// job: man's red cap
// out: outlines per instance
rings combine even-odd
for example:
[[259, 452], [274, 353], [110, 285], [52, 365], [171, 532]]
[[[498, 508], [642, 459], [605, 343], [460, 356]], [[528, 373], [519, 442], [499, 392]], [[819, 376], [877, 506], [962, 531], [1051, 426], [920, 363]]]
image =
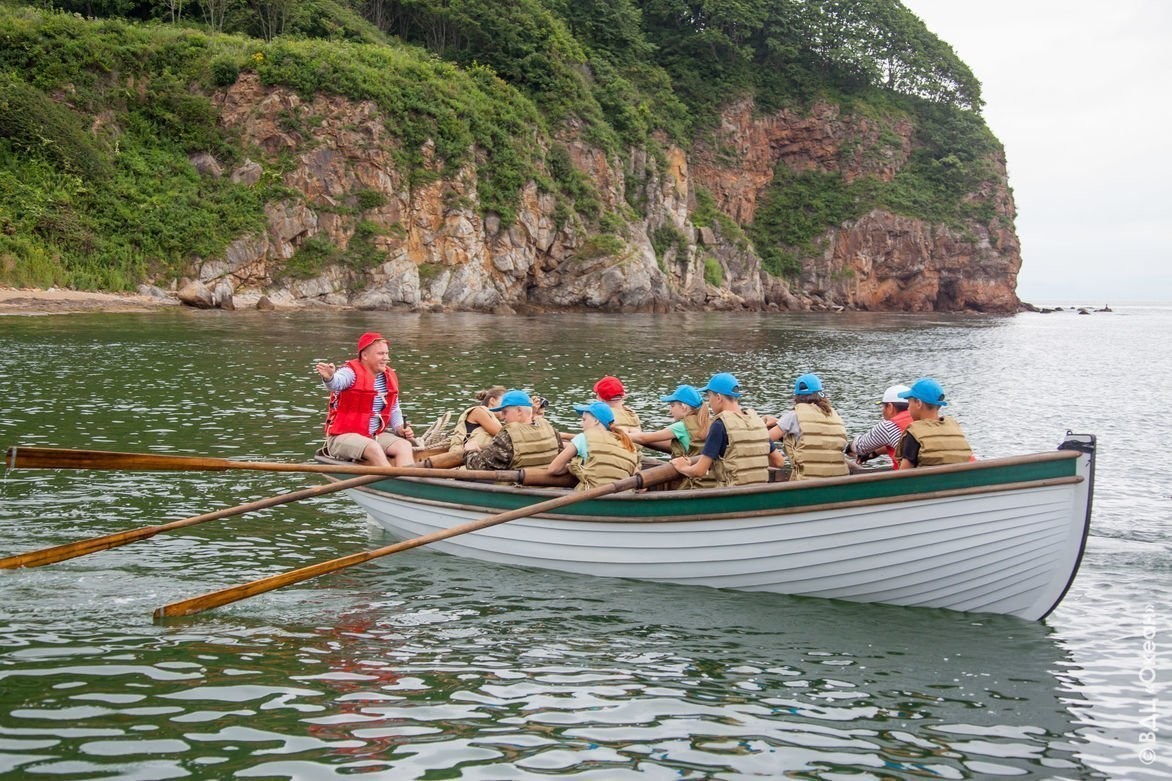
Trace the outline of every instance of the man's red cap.
[[362, 351], [377, 341], [386, 341], [382, 335], [376, 332], [366, 332], [358, 339], [357, 350], [358, 354], [361, 355]]
[[622, 383], [617, 377], [611, 376], [605, 376], [593, 385], [593, 390], [601, 400], [608, 401], [625, 396], [625, 389]]

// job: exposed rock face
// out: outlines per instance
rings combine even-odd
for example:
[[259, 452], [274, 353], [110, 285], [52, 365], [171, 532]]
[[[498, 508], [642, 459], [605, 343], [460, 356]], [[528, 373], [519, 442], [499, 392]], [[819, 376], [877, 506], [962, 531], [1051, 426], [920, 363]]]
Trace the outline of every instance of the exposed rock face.
[[[1021, 262], [1019, 241], [1013, 228], [1015, 210], [1002, 159], [991, 160], [997, 180], [971, 197], [991, 204], [995, 216], [989, 224], [970, 223], [962, 232], [882, 211], [875, 211], [827, 233], [824, 253], [805, 258], [796, 291], [831, 306], [866, 310], [1014, 312], [1022, 306], [1015, 292]], [[749, 100], [730, 105], [712, 142], [696, 153], [696, 176], [714, 196], [720, 209], [743, 224], [752, 222], [760, 196], [769, 185], [778, 162], [795, 171], [840, 172], [848, 182], [868, 174], [889, 182], [910, 158], [914, 128], [906, 120], [843, 116], [838, 105], [818, 104], [807, 116], [786, 110], [767, 116], [755, 116]], [[788, 291], [766, 279], [766, 301], [786, 296]], [[776, 302], [791, 309], [793, 303]]]
[[1020, 259], [1017, 240], [1012, 230], [984, 231], [975, 239], [957, 237], [950, 228], [876, 211], [835, 232], [832, 244], [823, 257], [808, 265], [801, 279], [813, 289], [828, 292], [850, 307], [867, 310], [1014, 312], [1021, 306], [1014, 291]]
[[[848, 182], [864, 175], [872, 175], [889, 182], [910, 157], [913, 126], [906, 120], [885, 123], [864, 117], [842, 116], [840, 105], [817, 103], [808, 115], [787, 109], [767, 116], [755, 116], [753, 102], [746, 99], [732, 104], [723, 112], [721, 124], [712, 141], [698, 151], [695, 165], [698, 179], [713, 193], [722, 209], [740, 224], [753, 222], [759, 197], [772, 180], [778, 162], [797, 172], [816, 170], [841, 173]], [[893, 136], [898, 139], [898, 146], [887, 142]]]
[[[671, 145], [658, 160], [636, 148], [624, 163], [583, 142], [572, 125], [560, 137], [576, 167], [590, 176], [607, 211], [631, 214], [627, 203], [640, 202], [643, 215], [623, 227], [622, 236], [604, 235], [574, 218], [558, 223], [556, 197], [530, 183], [519, 196], [518, 217], [511, 226], [479, 213], [475, 167], [412, 189], [394, 162], [395, 141], [375, 104], [322, 95], [307, 101], [288, 89], [264, 87], [252, 73], [217, 96], [222, 122], [267, 156], [287, 155], [296, 162], [283, 178], [302, 198], [268, 204], [266, 231], [237, 239], [221, 257], [202, 259], [193, 270], [218, 305], [233, 299], [255, 300], [263, 294], [276, 306], [312, 301], [370, 309], [464, 309], [504, 312], [537, 308], [593, 308], [617, 311], [660, 311], [707, 308], [809, 308], [826, 305], [865, 309], [1014, 311], [1019, 305], [1014, 290], [1021, 256], [1012, 226], [1013, 204], [1004, 180], [976, 198], [993, 199], [998, 217], [990, 226], [971, 226], [964, 236], [912, 219], [876, 211], [828, 233], [823, 255], [806, 259], [802, 278], [788, 283], [762, 272], [759, 258], [743, 235], [730, 236], [717, 225], [696, 227], [691, 220], [696, 180], [713, 193], [721, 210], [743, 225], [749, 223], [779, 161], [796, 170], [840, 171], [848, 180], [866, 174], [890, 179], [907, 160], [912, 147], [910, 125], [842, 115], [839, 106], [821, 105], [808, 115], [785, 111], [759, 118], [748, 101], [730, 106], [714, 141], [689, 154]], [[381, 261], [360, 271], [331, 263], [309, 278], [290, 278], [286, 262], [312, 239], [343, 251], [355, 241], [367, 241]], [[267, 162], [263, 157], [234, 169], [232, 180], [248, 184], [261, 180]], [[200, 157], [204, 175], [222, 175], [222, 167]]]

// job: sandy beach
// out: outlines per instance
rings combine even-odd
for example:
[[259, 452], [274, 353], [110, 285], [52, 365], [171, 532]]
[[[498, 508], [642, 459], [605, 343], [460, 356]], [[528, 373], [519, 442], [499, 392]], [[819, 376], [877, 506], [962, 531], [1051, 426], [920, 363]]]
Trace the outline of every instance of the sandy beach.
[[133, 312], [163, 309], [181, 305], [174, 299], [165, 299], [142, 295], [77, 291], [53, 288], [47, 289], [0, 287], [0, 315], [24, 315], [28, 316], [83, 312]]

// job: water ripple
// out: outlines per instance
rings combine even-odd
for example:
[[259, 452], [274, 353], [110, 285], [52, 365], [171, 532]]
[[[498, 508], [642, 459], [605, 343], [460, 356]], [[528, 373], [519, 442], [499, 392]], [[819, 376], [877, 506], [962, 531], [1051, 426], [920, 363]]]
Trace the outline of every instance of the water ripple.
[[[1154, 356], [1128, 402], [1137, 410], [1160, 410], [1172, 376], [1163, 345], [1172, 334], [1172, 309], [1087, 318], [1027, 315], [1010, 318], [749, 315], [593, 316], [499, 319], [478, 315], [181, 313], [0, 319], [9, 405], [0, 419], [6, 443], [298, 461], [318, 446], [324, 395], [310, 368], [315, 360], [343, 358], [363, 329], [393, 333], [408, 417], [418, 425], [468, 402], [474, 389], [498, 383], [533, 388], [554, 401], [549, 417], [567, 431], [577, 424], [570, 403], [586, 400], [596, 377], [618, 371], [631, 390], [630, 403], [650, 426], [667, 424], [658, 396], [684, 380], [700, 385], [713, 371], [735, 371], [760, 411], [779, 412], [797, 373], [818, 370], [853, 432], [875, 420], [874, 396], [886, 385], [929, 372], [943, 380], [980, 456], [1048, 449], [1068, 427], [1100, 435], [1095, 517], [1084, 566], [1066, 601], [1045, 623], [607, 580], [478, 564], [419, 549], [248, 600], [191, 620], [155, 625], [149, 615], [158, 605], [387, 543], [355, 506], [333, 495], [200, 525], [48, 567], [0, 573], [0, 776], [18, 778], [337, 778], [598, 779], [883, 778], [1164, 778], [1172, 772], [1165, 744], [1145, 763], [1140, 738], [1153, 696], [1166, 710], [1172, 589], [1167, 481], [1158, 458], [1165, 437], [1141, 415], [1115, 413], [1103, 398], [1104, 379], [1128, 374], [1137, 356]], [[270, 473], [20, 471], [0, 475], [0, 538], [12, 553], [187, 517], [319, 483], [315, 477]], [[60, 389], [75, 378], [76, 366], [40, 360], [46, 354], [85, 354], [88, 368], [85, 398], [63, 406]], [[13, 367], [43, 366], [40, 382], [27, 383]]]

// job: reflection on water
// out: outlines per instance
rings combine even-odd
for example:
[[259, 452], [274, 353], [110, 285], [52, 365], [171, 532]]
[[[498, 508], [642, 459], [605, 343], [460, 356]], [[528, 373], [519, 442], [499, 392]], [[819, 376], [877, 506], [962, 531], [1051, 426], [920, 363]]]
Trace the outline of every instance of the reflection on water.
[[[77, 777], [146, 762], [151, 778], [196, 774], [314, 778], [347, 770], [405, 779], [447, 769], [475, 778], [513, 778], [594, 771], [602, 778], [776, 774], [792, 770], [827, 777], [836, 770], [867, 769], [878, 776], [960, 778], [991, 774], [1093, 777], [1078, 759], [1071, 709], [1059, 690], [1075, 685], [1066, 654], [1046, 626], [1009, 619], [631, 583], [490, 566], [419, 551], [397, 561], [347, 574], [303, 599], [180, 626], [131, 633], [84, 614], [73, 626], [42, 627], [17, 646], [13, 629], [5, 632], [3, 759], [27, 773]], [[302, 620], [334, 615], [325, 627]]]
[[[48, 567], [0, 574], [0, 778], [326, 778], [361, 773], [373, 778], [744, 778], [788, 774], [808, 778], [1164, 777], [1172, 768], [1166, 752], [1147, 765], [1138, 759], [1142, 690], [1136, 679], [1146, 620], [1158, 622], [1160, 683], [1168, 679], [1168, 491], [1158, 459], [1135, 459], [1132, 453], [1162, 452], [1160, 429], [1104, 407], [1104, 383], [1126, 374], [1135, 355], [1160, 356], [1172, 329], [1170, 311], [1119, 312], [1109, 317], [1023, 315], [1015, 318], [733, 315], [494, 317], [472, 315], [161, 313], [148, 315], [0, 318], [0, 387], [6, 388], [0, 442], [300, 461], [317, 445], [324, 396], [312, 362], [347, 358], [356, 334], [375, 328], [391, 337], [407, 413], [417, 426], [468, 402], [476, 388], [498, 383], [535, 389], [552, 399], [551, 418], [565, 430], [575, 426], [572, 410], [602, 373], [619, 373], [633, 394], [629, 402], [651, 426], [668, 422], [657, 397], [684, 380], [700, 385], [714, 371], [736, 372], [760, 411], [779, 412], [798, 373], [818, 370], [853, 432], [878, 419], [874, 398], [886, 385], [930, 373], [942, 379], [979, 453], [990, 456], [1051, 448], [1067, 428], [1099, 434], [1102, 447], [1092, 541], [1071, 595], [1047, 623], [588, 578], [467, 562], [419, 549], [188, 619], [155, 626], [150, 612], [163, 603], [387, 543], [352, 505], [334, 495], [197, 527]], [[202, 513], [302, 487], [316, 479], [277, 473], [139, 473], [13, 472], [0, 477], [0, 554], [13, 553]], [[1131, 388], [1133, 409], [1158, 409], [1172, 370], [1165, 357], [1145, 369], [1149, 383]]]

